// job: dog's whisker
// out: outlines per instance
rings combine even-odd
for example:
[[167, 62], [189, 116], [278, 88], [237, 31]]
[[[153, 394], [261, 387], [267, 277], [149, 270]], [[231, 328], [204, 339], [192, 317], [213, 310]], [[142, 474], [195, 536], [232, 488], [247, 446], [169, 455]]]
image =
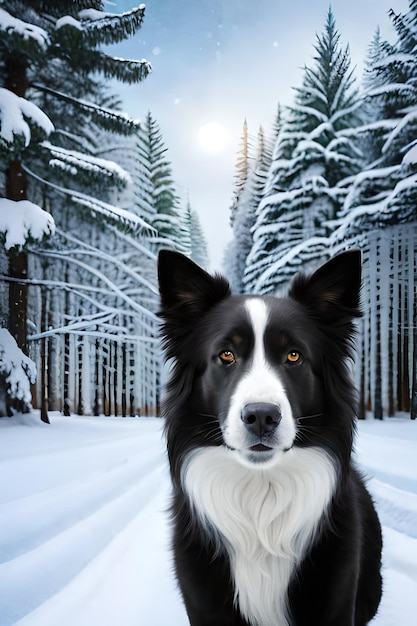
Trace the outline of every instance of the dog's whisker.
[[321, 413], [316, 413], [316, 414], [300, 416], [296, 418], [297, 421], [301, 420], [310, 419], [322, 416], [323, 415], [322, 411]]

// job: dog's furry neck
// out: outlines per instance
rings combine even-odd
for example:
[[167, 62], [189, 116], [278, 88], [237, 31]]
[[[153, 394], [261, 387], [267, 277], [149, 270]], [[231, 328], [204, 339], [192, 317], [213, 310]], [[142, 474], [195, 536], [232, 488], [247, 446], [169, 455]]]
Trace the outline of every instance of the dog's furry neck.
[[318, 448], [296, 448], [282, 455], [275, 464], [265, 469], [244, 467], [236, 458], [234, 452], [221, 447], [199, 448], [190, 453], [184, 464], [182, 477], [183, 487], [190, 501], [194, 514], [210, 535], [224, 547], [229, 555], [235, 588], [235, 600], [243, 616], [252, 623], [261, 626], [288, 626], [290, 617], [287, 602], [288, 585], [295, 568], [304, 555], [330, 502], [335, 487], [336, 471], [327, 454]]

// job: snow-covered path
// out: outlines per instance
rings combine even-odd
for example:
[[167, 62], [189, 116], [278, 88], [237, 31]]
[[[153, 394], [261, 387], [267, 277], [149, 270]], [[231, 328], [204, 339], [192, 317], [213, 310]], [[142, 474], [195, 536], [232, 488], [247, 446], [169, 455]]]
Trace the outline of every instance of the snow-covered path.
[[375, 626], [411, 626], [415, 624], [417, 612], [417, 424], [409, 419], [387, 419], [382, 422], [371, 420], [359, 423], [359, 434], [357, 446], [357, 455], [360, 465], [370, 478], [368, 486], [375, 500], [383, 529], [384, 543], [383, 561], [384, 593], [378, 616], [374, 621]]
[[[68, 418], [52, 413], [50, 426], [41, 423], [37, 416], [21, 416], [0, 421], [0, 626], [15, 624], [22, 626], [115, 626], [186, 626], [187, 620], [175, 586], [168, 547], [169, 535], [166, 511], [169, 498], [169, 482], [161, 433], [162, 422], [156, 419]], [[370, 477], [369, 487], [378, 503], [385, 539], [384, 564], [385, 591], [380, 613], [374, 622], [375, 626], [412, 626], [417, 612], [417, 425], [404, 418], [381, 422], [368, 421], [360, 424], [357, 452], [359, 461]]]

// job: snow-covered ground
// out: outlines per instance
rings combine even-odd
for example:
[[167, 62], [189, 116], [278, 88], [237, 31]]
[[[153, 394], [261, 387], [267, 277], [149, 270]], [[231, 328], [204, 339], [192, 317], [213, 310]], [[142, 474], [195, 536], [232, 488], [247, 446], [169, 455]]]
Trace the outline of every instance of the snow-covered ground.
[[[42, 424], [36, 414], [0, 419], [0, 625], [39, 626], [186, 626], [187, 620], [172, 575], [172, 563], [168, 548], [169, 534], [166, 511], [170, 490], [160, 420], [149, 418], [134, 419], [126, 418], [65, 417], [51, 413], [51, 425]], [[359, 424], [357, 454], [360, 464], [370, 477], [369, 486], [377, 502], [384, 530], [384, 597], [374, 626], [413, 626], [417, 611], [417, 424], [401, 417], [380, 422], [370, 420]]]

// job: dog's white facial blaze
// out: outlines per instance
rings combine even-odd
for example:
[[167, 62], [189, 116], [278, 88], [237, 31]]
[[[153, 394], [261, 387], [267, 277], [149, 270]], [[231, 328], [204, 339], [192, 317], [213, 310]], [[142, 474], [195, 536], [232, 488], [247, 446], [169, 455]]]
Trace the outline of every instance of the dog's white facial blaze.
[[239, 382], [232, 396], [226, 419], [223, 425], [223, 434], [226, 445], [237, 451], [242, 460], [254, 461], [254, 453], [249, 451], [248, 433], [241, 418], [243, 408], [248, 404], [262, 402], [278, 405], [282, 418], [273, 437], [268, 439], [268, 445], [273, 444], [272, 453], [256, 452], [256, 461], [272, 461], [277, 458], [278, 453], [291, 448], [296, 433], [291, 406], [282, 383], [277, 374], [269, 364], [266, 358], [264, 346], [264, 337], [268, 319], [268, 311], [266, 303], [262, 299], [248, 298], [245, 305], [254, 332], [254, 347], [252, 360], [249, 369]]

